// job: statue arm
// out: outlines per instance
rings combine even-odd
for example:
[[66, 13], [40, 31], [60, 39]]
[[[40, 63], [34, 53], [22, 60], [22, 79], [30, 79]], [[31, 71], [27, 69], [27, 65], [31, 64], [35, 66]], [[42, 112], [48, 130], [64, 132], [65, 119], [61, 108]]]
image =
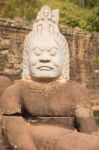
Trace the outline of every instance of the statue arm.
[[30, 126], [23, 117], [19, 116], [2, 116], [2, 126], [4, 137], [7, 137], [8, 141], [8, 142], [5, 146], [6, 148], [6, 146], [10, 148], [10, 145], [12, 150], [12, 148], [15, 149], [20, 149], [24, 150], [22, 149], [31, 150], [36, 150], [36, 148], [32, 138], [31, 137]]
[[2, 150], [6, 149], [4, 148], [5, 146], [3, 142], [3, 135], [2, 137], [3, 132], [1, 131], [4, 131], [3, 121], [5, 121], [4, 117], [5, 118], [8, 119], [16, 115], [17, 115], [18, 118], [20, 116], [17, 114], [21, 113], [21, 110], [19, 102], [19, 97], [17, 93], [17, 91], [15, 85], [11, 85], [13, 86], [10, 86], [5, 90], [0, 98], [0, 141], [1, 139], [0, 143], [0, 147]]
[[[28, 125], [25, 119], [22, 117], [21, 112], [21, 96], [19, 88], [19, 84], [16, 84], [15, 82], [15, 84], [6, 89], [2, 96], [0, 100], [0, 112], [1, 116], [0, 121], [0, 132], [2, 129], [4, 138], [8, 137], [7, 138], [8, 140], [5, 146], [6, 147], [7, 145], [7, 148], [11, 146], [11, 150], [13, 146], [13, 149], [23, 149], [32, 150], [36, 150], [35, 146], [31, 138], [30, 133], [28, 130]], [[2, 138], [1, 136], [0, 138]]]
[[20, 97], [19, 93], [21, 92], [19, 92], [16, 84], [15, 84], [11, 86], [6, 89], [2, 95], [0, 99], [0, 114], [5, 115], [12, 115], [16, 113], [21, 113], [21, 108]]
[[83, 85], [76, 82], [71, 82], [71, 92], [73, 99], [74, 104], [75, 102], [74, 106], [75, 104], [74, 108], [75, 124], [76, 129], [80, 132], [88, 133], [89, 134], [93, 134], [98, 133], [97, 130], [97, 128], [93, 113], [91, 104], [90, 103], [90, 99], [89, 90], [84, 87]]
[[82, 106], [80, 108], [80, 106], [76, 108], [75, 111], [76, 123], [76, 127], [79, 132], [82, 132], [90, 134], [97, 134], [98, 132], [96, 124], [93, 113], [91, 109], [91, 108], [86, 107]]

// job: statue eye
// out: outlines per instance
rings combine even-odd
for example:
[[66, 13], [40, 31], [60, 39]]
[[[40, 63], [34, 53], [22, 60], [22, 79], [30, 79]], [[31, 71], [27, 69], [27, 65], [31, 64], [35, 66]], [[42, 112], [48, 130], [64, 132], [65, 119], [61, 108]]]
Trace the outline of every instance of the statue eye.
[[49, 51], [49, 52], [51, 56], [55, 56], [57, 51], [57, 50], [58, 49], [54, 48]]
[[34, 52], [37, 56], [41, 55], [42, 52], [41, 51], [39, 48], [35, 48], [34, 51]]

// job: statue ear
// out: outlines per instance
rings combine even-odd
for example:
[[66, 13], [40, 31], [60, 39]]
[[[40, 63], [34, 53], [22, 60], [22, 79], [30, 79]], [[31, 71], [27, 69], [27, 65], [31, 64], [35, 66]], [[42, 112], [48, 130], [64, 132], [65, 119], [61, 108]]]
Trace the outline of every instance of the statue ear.
[[56, 24], [60, 23], [59, 22], [59, 9], [56, 9], [52, 10], [52, 22], [54, 22]]

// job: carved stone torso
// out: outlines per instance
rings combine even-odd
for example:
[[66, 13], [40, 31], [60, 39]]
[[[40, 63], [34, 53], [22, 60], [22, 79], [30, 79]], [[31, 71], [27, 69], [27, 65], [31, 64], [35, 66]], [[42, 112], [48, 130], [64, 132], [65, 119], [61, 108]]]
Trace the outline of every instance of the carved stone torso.
[[22, 116], [28, 121], [35, 123], [48, 123], [52, 124], [61, 125], [67, 128], [73, 129], [75, 125], [74, 126], [75, 120], [75, 109], [82, 106], [87, 107], [85, 108], [89, 107], [87, 91], [86, 90], [83, 86], [78, 83], [74, 81], [70, 81], [62, 83], [58, 81], [51, 82], [47, 83], [43, 83], [27, 80], [28, 81], [20, 80], [13, 85], [7, 89], [6, 94], [9, 93], [9, 97], [6, 99], [5, 97], [5, 102], [1, 100], [1, 103], [3, 114], [10, 114], [21, 113]]
[[[22, 91], [23, 105], [27, 111], [28, 110], [33, 116], [67, 116], [67, 113], [70, 117], [70, 112], [72, 111], [72, 106], [71, 99], [69, 102], [67, 98], [69, 96], [70, 92], [69, 90], [68, 95], [66, 93], [66, 97], [64, 94], [66, 89], [67, 88], [65, 84], [59, 85], [59, 84], [55, 86], [56, 85], [52, 85], [50, 88], [47, 84], [37, 84], [36, 86], [30, 85], [27, 82], [27, 84]], [[57, 87], [58, 86], [60, 87]], [[70, 110], [71, 108], [71, 111]]]
[[[81, 84], [79, 84], [73, 81], [69, 81], [66, 83], [59, 83], [55, 82], [51, 83], [43, 83], [27, 82], [25, 81], [26, 83], [24, 87], [21, 91], [23, 102], [23, 106], [34, 116], [69, 116], [73, 113], [74, 109], [76, 106], [78, 100], [75, 99], [76, 94], [80, 94], [79, 91], [79, 89], [77, 89], [77, 86]], [[78, 97], [79, 101], [78, 105], [81, 105], [79, 104], [84, 103], [84, 98], [82, 97]], [[75, 88], [75, 89], [73, 88], [75, 83], [76, 83]]]
[[[49, 83], [41, 83], [28, 80], [28, 81], [24, 80], [20, 80], [6, 90], [2, 96], [0, 103], [0, 110], [2, 115], [3, 123], [2, 121], [3, 126], [2, 126], [5, 132], [5, 134], [7, 130], [7, 135], [11, 133], [10, 137], [13, 140], [16, 134], [17, 140], [19, 139], [19, 134], [17, 135], [22, 130], [22, 134], [27, 131], [27, 127], [28, 127], [31, 134], [40, 136], [43, 132], [44, 136], [45, 137], [49, 138], [49, 133], [45, 134], [47, 131], [50, 132], [47, 128], [51, 128], [51, 132], [52, 136], [57, 134], [54, 130], [57, 128], [61, 135], [61, 131], [66, 130], [66, 134], [64, 131], [63, 134], [64, 136], [64, 132], [68, 138], [67, 133], [68, 129], [73, 129], [71, 130], [78, 129], [75, 125], [75, 119], [79, 119], [78, 120], [78, 126], [80, 123], [80, 129], [81, 132], [90, 133], [97, 130], [96, 129], [95, 122], [93, 122], [93, 117], [87, 108], [89, 107], [88, 101], [88, 96], [86, 90], [82, 85], [77, 83], [73, 81], [70, 81], [62, 83], [57, 81]], [[76, 132], [72, 133], [74, 132], [70, 130], [71, 134], [75, 135]], [[39, 132], [39, 128], [43, 129], [41, 130], [41, 134]], [[25, 130], [23, 131], [24, 126], [26, 126]], [[12, 128], [14, 131], [14, 133], [12, 133]], [[77, 117], [77, 111], [78, 113], [78, 118]], [[77, 133], [79, 137], [80, 134]], [[38, 144], [36, 144], [40, 146], [42, 145]], [[45, 127], [47, 127], [46, 129], [45, 131]], [[81, 111], [78, 110], [80, 109]], [[13, 125], [12, 123], [13, 120]], [[18, 130], [19, 132], [16, 131]]]
[[[53, 82], [51, 83], [44, 83], [29, 81], [20, 81], [20, 82], [16, 84], [17, 88], [19, 87], [20, 94], [21, 108], [22, 114], [27, 120], [31, 120], [31, 122], [36, 123], [47, 123], [61, 125], [67, 128], [73, 129], [74, 128], [75, 116], [75, 109], [77, 106], [86, 105], [87, 105], [87, 102], [85, 102], [85, 98], [80, 91], [81, 89], [85, 94], [86, 97], [86, 92], [79, 86], [81, 85], [73, 81], [69, 81], [66, 83]], [[76, 99], [76, 94], [78, 94], [78, 99]], [[75, 89], [74, 87], [75, 85]], [[79, 104], [78, 102], [79, 100]]]

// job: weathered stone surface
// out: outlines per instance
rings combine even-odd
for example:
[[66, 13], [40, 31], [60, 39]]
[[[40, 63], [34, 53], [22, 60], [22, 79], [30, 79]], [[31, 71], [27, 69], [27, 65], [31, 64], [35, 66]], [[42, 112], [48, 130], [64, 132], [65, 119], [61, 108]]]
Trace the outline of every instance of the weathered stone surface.
[[92, 33], [84, 32], [84, 31], [80, 29], [76, 29], [70, 33], [68, 33], [65, 31], [64, 33], [66, 36], [69, 43], [71, 58], [70, 64], [71, 68], [71, 73], [70, 71], [71, 79], [77, 80], [75, 81], [80, 81], [82, 83], [86, 85], [90, 88], [95, 88], [99, 89], [99, 81], [98, 77], [99, 73], [99, 63], [96, 63], [96, 57], [99, 53], [99, 48], [98, 50], [99, 44], [99, 33]]
[[22, 48], [24, 37], [28, 31], [28, 27], [27, 29], [25, 25], [25, 29], [23, 23], [18, 23], [12, 20], [6, 19], [8, 20], [2, 19], [0, 19], [0, 74], [3, 74], [8, 76], [12, 79], [17, 79], [21, 77], [20, 75], [22, 71], [21, 72], [22, 68], [22, 49], [24, 48]]

